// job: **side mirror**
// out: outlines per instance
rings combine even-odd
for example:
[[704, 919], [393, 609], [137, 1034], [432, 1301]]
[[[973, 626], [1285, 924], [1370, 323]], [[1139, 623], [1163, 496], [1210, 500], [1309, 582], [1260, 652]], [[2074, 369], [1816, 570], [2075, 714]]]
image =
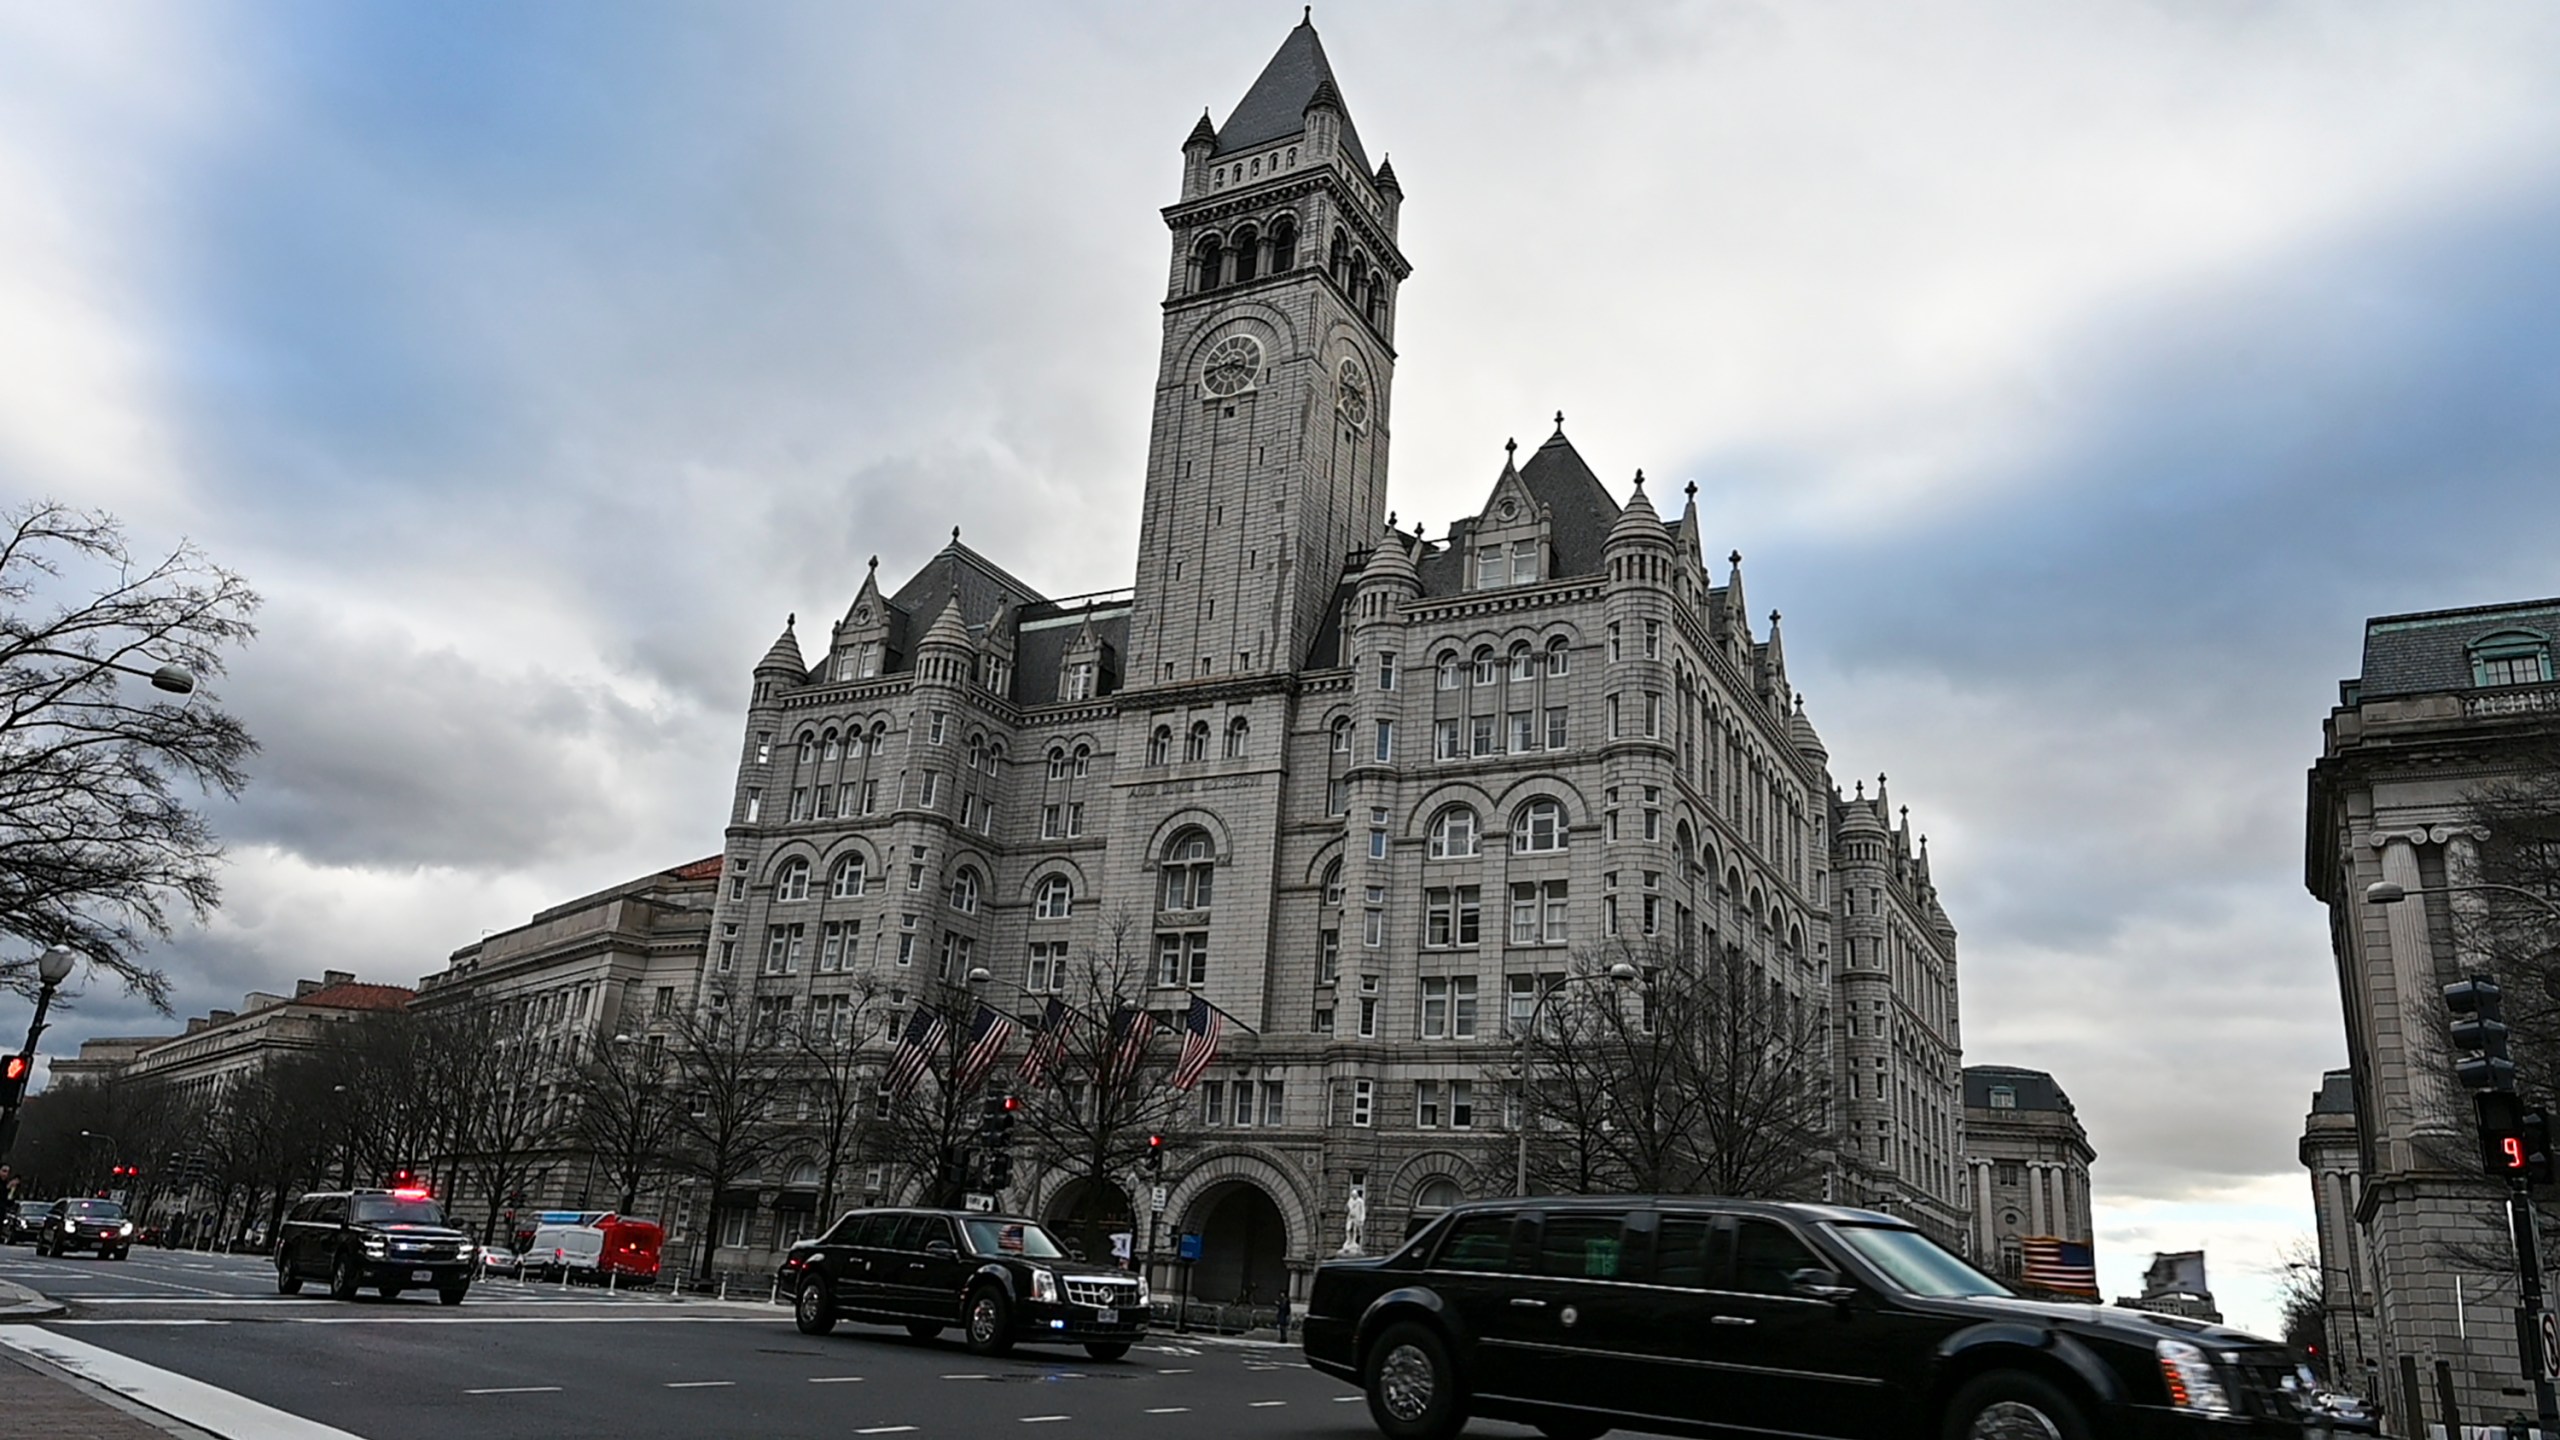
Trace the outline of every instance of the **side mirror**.
[[1843, 1302], [1859, 1294], [1858, 1288], [1837, 1272], [1818, 1268], [1807, 1268], [1791, 1272], [1788, 1277], [1791, 1292], [1800, 1297]]
[[929, 1242], [926, 1248], [928, 1253], [940, 1256], [951, 1256], [957, 1253], [954, 1246], [948, 1240], [934, 1240]]

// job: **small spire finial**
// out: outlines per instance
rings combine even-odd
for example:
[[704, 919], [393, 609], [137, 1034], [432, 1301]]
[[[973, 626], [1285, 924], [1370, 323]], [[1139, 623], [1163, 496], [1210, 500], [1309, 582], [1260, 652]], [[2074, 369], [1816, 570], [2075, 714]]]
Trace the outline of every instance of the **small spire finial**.
[[1643, 470], [1639, 468], [1635, 471], [1634, 480], [1634, 488], [1640, 492], [1643, 488], [1645, 479]]
[[792, 630], [796, 625], [796, 612], [789, 612], [786, 617], [786, 630]]
[[1687, 483], [1684, 493], [1689, 500], [1693, 501], [1698, 491], [1697, 483], [1693, 480]]
[[1302, 14], [1302, 24], [1311, 25], [1312, 7], [1310, 3], [1304, 6]]
[[876, 572], [879, 562], [879, 557], [875, 554], [869, 557], [868, 567], [871, 572]]
[[1516, 437], [1506, 439], [1505, 448], [1507, 457], [1515, 455], [1517, 447]]
[[1729, 554], [1729, 562], [1733, 565], [1738, 566], [1742, 561], [1742, 554], [1737, 548]]
[[1564, 411], [1560, 409], [1555, 412], [1554, 421], [1557, 435], [1562, 436], [1565, 420]]
[[1772, 625], [1775, 626], [1781, 621], [1781, 613], [1777, 610], [1773, 608], [1770, 614], [1769, 618]]
[[961, 536], [961, 527], [955, 524], [951, 531], [952, 541], [955, 545], [959, 543]]
[[1856, 790], [1855, 799], [1863, 800], [1864, 796], [1863, 787], [1863, 779], [1856, 781]]
[[1425, 530], [1425, 522], [1418, 521], [1414, 532], [1417, 542], [1422, 538]]
[[1399, 524], [1397, 512], [1391, 510], [1388, 519], [1390, 531], [1397, 530]]

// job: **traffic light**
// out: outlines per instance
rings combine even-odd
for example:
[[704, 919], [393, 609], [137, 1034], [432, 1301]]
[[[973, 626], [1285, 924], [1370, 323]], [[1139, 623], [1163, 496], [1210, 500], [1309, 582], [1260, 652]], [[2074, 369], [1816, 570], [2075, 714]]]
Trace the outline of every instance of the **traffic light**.
[[2444, 987], [2442, 992], [2450, 1017], [2450, 1034], [2455, 1047], [2464, 1053], [2456, 1061], [2456, 1073], [2464, 1086], [2474, 1090], [2513, 1091], [2515, 1065], [2509, 1057], [2509, 1032], [2501, 1017], [2501, 990], [2493, 980], [2477, 976]]
[[984, 1188], [990, 1191], [1001, 1191], [1013, 1183], [1013, 1157], [1009, 1150], [1000, 1149], [990, 1153], [985, 1159], [983, 1176]]
[[978, 1138], [982, 1145], [994, 1148], [1002, 1148], [1010, 1144], [1011, 1133], [1021, 1101], [1012, 1095], [988, 1095], [983, 1102]]
[[2520, 1132], [2526, 1157], [2526, 1174], [2530, 1184], [2545, 1185], [2552, 1183], [2554, 1178], [2553, 1160], [2550, 1148], [2550, 1120], [2546, 1111], [2535, 1109], [2524, 1112], [2520, 1119]]
[[0, 1107], [14, 1107], [21, 1103], [26, 1085], [32, 1069], [32, 1058], [23, 1054], [12, 1054], [0, 1060]]
[[939, 1176], [940, 1182], [949, 1189], [963, 1190], [967, 1188], [971, 1166], [971, 1152], [964, 1147], [953, 1151], [941, 1168]]
[[1161, 1134], [1149, 1134], [1147, 1142], [1146, 1165], [1151, 1176], [1158, 1176], [1162, 1174], [1165, 1150], [1165, 1137]]
[[2474, 1097], [2484, 1171], [2492, 1177], [2511, 1179], [2531, 1174], [2531, 1155], [2523, 1130], [2523, 1114], [2520, 1100], [2513, 1092], [2492, 1090], [2477, 1093]]

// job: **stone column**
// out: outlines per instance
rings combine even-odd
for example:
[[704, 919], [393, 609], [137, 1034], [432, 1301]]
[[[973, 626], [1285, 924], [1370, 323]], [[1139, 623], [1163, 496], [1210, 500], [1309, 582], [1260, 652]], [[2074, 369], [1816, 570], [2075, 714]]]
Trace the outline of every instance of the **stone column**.
[[2045, 1165], [2039, 1161], [2031, 1161], [2026, 1163], [2025, 1174], [2029, 1188], [2029, 1234], [2039, 1236], [2051, 1234], [2047, 1221], [2044, 1177]]
[[1977, 1240], [1975, 1259], [1987, 1272], [1996, 1259], [1997, 1248], [1994, 1207], [1992, 1197], [1994, 1168], [1992, 1161], [1977, 1159], [1972, 1163], [1973, 1177], [1973, 1201], [1975, 1208], [1975, 1229]]
[[[2361, 910], [2379, 908], [2385, 911], [2385, 936], [2390, 952], [2396, 1002], [2393, 1020], [2410, 1108], [2402, 1137], [2449, 1141], [2458, 1134], [2456, 1097], [2443, 1025], [2440, 995], [2428, 934], [2423, 882], [2413, 841], [2427, 838], [2422, 833], [2381, 835], [2383, 877], [2411, 892], [2404, 902], [2384, 907], [2366, 907], [2359, 890], [2349, 902]], [[2403, 1157], [2394, 1168], [2407, 1168], [2416, 1157]], [[2388, 1094], [2388, 1083], [2377, 1088]]]

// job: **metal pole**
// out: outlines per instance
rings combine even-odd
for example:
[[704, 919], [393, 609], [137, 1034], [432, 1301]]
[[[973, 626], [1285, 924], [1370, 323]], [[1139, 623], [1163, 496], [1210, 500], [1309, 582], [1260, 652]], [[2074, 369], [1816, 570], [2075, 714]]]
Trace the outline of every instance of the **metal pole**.
[[[33, 1080], [32, 1068], [40, 1037], [46, 1026], [46, 1016], [58, 982], [47, 980], [41, 983], [32, 1021], [26, 1035], [20, 1055], [26, 1062], [28, 1081]], [[18, 1127], [17, 1116], [24, 1094], [24, 1086], [5, 1108], [0, 1108], [0, 1159], [5, 1159], [11, 1148]]]
[[2509, 1181], [2508, 1209], [2519, 1273], [2520, 1294], [2517, 1324], [2519, 1359], [2534, 1388], [2538, 1421], [2545, 1433], [2560, 1427], [2560, 1395], [2547, 1371], [2541, 1329], [2543, 1294], [2538, 1248], [2528, 1176], [2512, 1176]]

